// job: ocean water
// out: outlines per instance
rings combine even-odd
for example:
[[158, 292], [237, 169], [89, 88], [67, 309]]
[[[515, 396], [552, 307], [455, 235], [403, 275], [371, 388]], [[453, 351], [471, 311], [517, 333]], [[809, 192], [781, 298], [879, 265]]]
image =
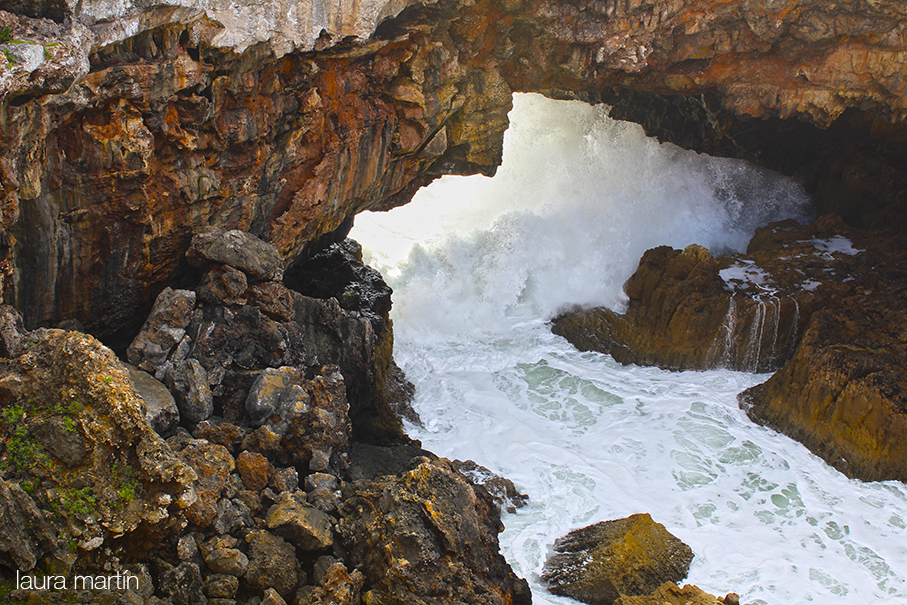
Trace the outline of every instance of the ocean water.
[[647, 139], [638, 126], [609, 120], [605, 108], [516, 94], [502, 167], [495, 177], [446, 177], [420, 191], [413, 203], [388, 213], [360, 215], [352, 234], [394, 289], [395, 357], [417, 388], [415, 406], [424, 423], [407, 429], [438, 455], [475, 461], [512, 479], [530, 498], [530, 505], [504, 517], [502, 551], [517, 573], [531, 581], [534, 603], [566, 604], [574, 601], [549, 594], [537, 581], [554, 540], [575, 528], [644, 511], [693, 548], [696, 557], [687, 580], [718, 596], [737, 591], [745, 604], [907, 604], [907, 486], [898, 482], [864, 483], [847, 479], [791, 439], [751, 423], [737, 406], [736, 394], [768, 376], [721, 370], [677, 373], [618, 364], [606, 355], [579, 352], [549, 331], [548, 319], [571, 304], [605, 305], [620, 311], [626, 303], [621, 287], [646, 249], [664, 244], [679, 248], [695, 242], [717, 253], [743, 249], [757, 226], [783, 218], [811, 219], [810, 201], [796, 183], [740, 162], [710, 158]]

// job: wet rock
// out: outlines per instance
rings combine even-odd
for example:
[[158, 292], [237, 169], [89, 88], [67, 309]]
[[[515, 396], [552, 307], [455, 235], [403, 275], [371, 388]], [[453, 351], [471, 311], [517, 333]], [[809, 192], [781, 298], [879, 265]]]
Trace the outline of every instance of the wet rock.
[[236, 458], [236, 467], [246, 489], [257, 492], [262, 490], [267, 486], [273, 469], [266, 457], [259, 453], [255, 452], [244, 451]]
[[477, 491], [447, 461], [422, 459], [415, 467], [396, 476], [381, 476], [374, 480], [347, 484], [338, 531], [340, 544], [348, 554], [346, 562], [361, 569], [371, 586], [369, 602], [401, 602], [439, 605], [446, 603], [528, 604], [531, 599], [528, 584], [514, 575], [498, 551], [497, 533], [502, 529], [497, 509], [487, 494]]
[[528, 501], [528, 495], [519, 492], [512, 481], [495, 473], [471, 460], [464, 461], [452, 460], [451, 464], [458, 470], [465, 475], [470, 482], [485, 489], [502, 510], [513, 513], [519, 508], [525, 506]]
[[214, 573], [230, 576], [240, 577], [245, 573], [249, 565], [249, 560], [247, 556], [239, 550], [235, 548], [216, 548], [208, 553], [205, 557], [205, 563]]
[[0, 563], [11, 569], [26, 571], [32, 570], [43, 556], [54, 549], [55, 534], [31, 497], [22, 490], [19, 484], [0, 480]]
[[879, 297], [857, 296], [843, 300], [839, 308], [814, 312], [796, 354], [766, 382], [746, 390], [739, 397], [740, 405], [753, 421], [769, 426], [798, 440], [841, 472], [864, 481], [891, 480], [907, 481], [907, 358], [907, 307], [901, 294], [881, 302]]
[[671, 534], [660, 524], [654, 522], [648, 514], [637, 514], [624, 519], [602, 522], [573, 532], [555, 542], [554, 549], [557, 553], [548, 559], [541, 579], [553, 594], [565, 596], [593, 605], [610, 605], [623, 595], [630, 596], [649, 595], [665, 582], [678, 582], [686, 577], [693, 555], [691, 549]]
[[245, 296], [248, 285], [246, 275], [241, 271], [229, 266], [211, 268], [205, 275], [197, 289], [197, 294], [199, 299], [211, 305], [234, 306], [241, 306], [246, 304]]
[[129, 363], [149, 372], [153, 372], [165, 363], [170, 352], [185, 336], [196, 302], [196, 293], [186, 290], [174, 290], [168, 287], [159, 294], [149, 315], [139, 333], [126, 350]]
[[685, 585], [681, 588], [672, 582], [666, 582], [651, 594], [644, 596], [623, 596], [615, 601], [615, 605], [739, 605], [739, 601], [733, 593], [723, 598], [719, 598], [705, 592], [693, 585]]
[[145, 405], [145, 417], [150, 426], [160, 435], [165, 438], [171, 436], [180, 420], [179, 410], [173, 397], [168, 389], [159, 381], [149, 374], [130, 365], [126, 365], [137, 394], [142, 398]]
[[295, 549], [283, 539], [263, 530], [249, 532], [246, 539], [249, 545], [249, 566], [245, 574], [245, 579], [253, 589], [263, 591], [269, 588], [274, 588], [281, 596], [288, 598], [295, 590], [298, 578], [299, 572]]
[[213, 412], [213, 397], [207, 381], [207, 372], [196, 359], [191, 358], [184, 361], [180, 361], [172, 364], [167, 371], [165, 382], [173, 394], [182, 418], [186, 421], [192, 423], [198, 423], [210, 417]]
[[332, 527], [331, 518], [321, 511], [307, 504], [300, 503], [291, 493], [283, 492], [278, 501], [268, 512], [266, 516], [267, 527], [274, 533], [283, 537], [300, 549], [306, 551], [318, 551], [330, 548], [333, 543]]
[[283, 260], [277, 249], [272, 245], [249, 233], [237, 230], [221, 231], [216, 230], [194, 236], [186, 255], [189, 262], [196, 266], [202, 266], [207, 261], [232, 266], [258, 281], [280, 281], [283, 277]]
[[225, 447], [200, 440], [196, 440], [189, 443], [179, 454], [180, 458], [187, 464], [194, 469], [198, 477], [194, 487], [198, 498], [196, 502], [186, 509], [186, 517], [193, 523], [202, 528], [207, 527], [214, 519], [217, 514], [217, 502], [229, 480], [229, 476], [235, 467], [235, 461]]

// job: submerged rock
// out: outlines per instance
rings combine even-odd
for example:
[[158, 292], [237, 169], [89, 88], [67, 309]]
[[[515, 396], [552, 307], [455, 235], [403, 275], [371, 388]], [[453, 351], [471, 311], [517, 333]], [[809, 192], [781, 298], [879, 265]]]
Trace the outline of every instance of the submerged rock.
[[624, 519], [602, 522], [573, 532], [555, 542], [554, 549], [556, 553], [547, 560], [541, 579], [554, 594], [570, 597], [591, 605], [611, 605], [622, 596], [649, 595], [666, 582], [677, 582], [686, 578], [693, 555], [692, 550], [657, 523], [647, 513], [634, 515]]

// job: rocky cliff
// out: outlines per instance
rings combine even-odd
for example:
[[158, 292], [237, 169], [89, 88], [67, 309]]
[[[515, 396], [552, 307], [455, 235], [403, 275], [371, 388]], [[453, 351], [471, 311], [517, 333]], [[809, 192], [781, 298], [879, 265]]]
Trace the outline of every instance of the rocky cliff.
[[905, 10], [900, 2], [796, 2], [677, 0], [365, 2], [299, 2], [283, 9], [280, 3], [163, 2], [158, 4], [34, 2], [5, 2], [0, 22], [7, 62], [0, 77], [0, 156], [3, 299], [21, 309], [30, 328], [74, 317], [97, 334], [110, 334], [138, 319], [164, 285], [187, 279], [180, 259], [192, 235], [209, 226], [241, 229], [263, 236], [291, 261], [306, 256], [343, 231], [357, 212], [405, 203], [415, 188], [444, 173], [492, 173], [499, 160], [511, 91], [535, 91], [615, 104], [614, 114], [643, 122], [650, 132], [688, 147], [754, 159], [805, 178], [828, 207], [842, 209], [858, 222], [865, 208], [890, 201], [904, 190], [903, 157]]

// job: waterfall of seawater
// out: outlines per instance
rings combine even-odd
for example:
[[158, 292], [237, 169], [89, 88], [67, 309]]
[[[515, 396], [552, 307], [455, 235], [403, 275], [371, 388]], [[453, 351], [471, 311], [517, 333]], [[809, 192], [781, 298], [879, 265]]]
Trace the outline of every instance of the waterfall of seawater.
[[737, 591], [745, 602], [772, 605], [906, 603], [907, 595], [907, 486], [900, 483], [862, 483], [846, 479], [793, 440], [751, 423], [737, 406], [736, 394], [768, 377], [727, 371], [671, 373], [652, 368], [622, 367], [605, 355], [579, 352], [548, 330], [545, 322], [565, 304], [604, 304], [618, 309], [624, 302], [621, 287], [646, 249], [663, 243], [678, 247], [697, 242], [716, 252], [742, 249], [757, 225], [787, 216], [806, 218], [808, 204], [802, 191], [788, 181], [738, 162], [707, 158], [648, 140], [637, 126], [610, 121], [600, 108], [518, 94], [505, 142], [504, 164], [495, 179], [448, 177], [421, 191], [412, 204], [386, 214], [361, 216], [353, 233], [394, 288], [395, 356], [417, 388], [415, 406], [425, 423], [408, 431], [439, 455], [474, 460], [510, 478], [532, 498], [529, 506], [504, 517], [503, 552], [517, 572], [531, 581], [534, 603], [565, 604], [574, 601], [549, 595], [537, 580], [554, 539], [580, 526], [645, 511], [693, 548], [696, 555], [688, 580], [716, 594]]

